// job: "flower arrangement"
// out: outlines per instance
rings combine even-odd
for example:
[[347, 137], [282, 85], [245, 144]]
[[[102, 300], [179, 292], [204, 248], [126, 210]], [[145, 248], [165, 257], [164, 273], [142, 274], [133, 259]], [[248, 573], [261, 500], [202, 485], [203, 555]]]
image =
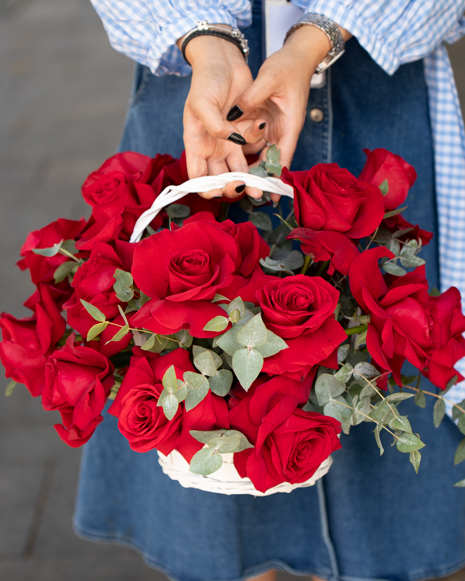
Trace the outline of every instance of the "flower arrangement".
[[[238, 224], [227, 219], [228, 203], [191, 194], [165, 208], [145, 230], [141, 242], [129, 242], [137, 221], [166, 187], [187, 181], [185, 162], [163, 154], [152, 158], [130, 152], [114, 155], [86, 179], [81, 192], [92, 210], [89, 220], [59, 220], [29, 234], [21, 250], [20, 269], [28, 270], [37, 290], [24, 304], [33, 314], [20, 320], [4, 312], [0, 319], [3, 336], [0, 358], [11, 381], [6, 395], [22, 382], [34, 397], [41, 396], [44, 410], [59, 410], [63, 422], [55, 427], [61, 439], [74, 448], [88, 442], [101, 420], [106, 400], [114, 400], [109, 410], [132, 449], [141, 453], [154, 449], [166, 456], [176, 451], [190, 464], [190, 471], [207, 477], [222, 467], [224, 454], [232, 454], [239, 477], [250, 479], [256, 490], [263, 493], [283, 483], [304, 484], [341, 445], [340, 434], [363, 422], [371, 422], [382, 455], [381, 431], [389, 431], [399, 452], [408, 453], [417, 472], [424, 443], [397, 406], [412, 396], [419, 407], [425, 406], [425, 393], [435, 397], [434, 422], [438, 427], [445, 413], [445, 394], [461, 377], [453, 365], [465, 355], [465, 321], [457, 288], [443, 293], [428, 288], [420, 248], [430, 242], [432, 235], [402, 218], [403, 204], [416, 177], [414, 169], [401, 158], [385, 150], [366, 151], [368, 159], [359, 179], [335, 164], [320, 164], [302, 173], [280, 168], [278, 149], [269, 147], [266, 160], [250, 171], [260, 177], [278, 176], [293, 189], [294, 199], [284, 216], [284, 201], [275, 208], [278, 226], [258, 207], [271, 202], [267, 192], [260, 202], [245, 196], [239, 201], [249, 220]], [[457, 405], [452, 409], [460, 430], [465, 434], [465, 405]], [[441, 393], [424, 392], [419, 385], [422, 374], [440, 389]], [[418, 370], [418, 375], [406, 377], [401, 372], [406, 360]], [[465, 439], [457, 450], [455, 463], [465, 460]]]

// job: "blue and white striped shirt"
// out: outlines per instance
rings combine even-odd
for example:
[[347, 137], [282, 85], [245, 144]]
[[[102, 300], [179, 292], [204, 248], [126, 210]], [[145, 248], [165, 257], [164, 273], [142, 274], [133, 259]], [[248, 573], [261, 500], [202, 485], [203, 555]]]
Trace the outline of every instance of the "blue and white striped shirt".
[[[324, 14], [354, 35], [371, 56], [388, 74], [392, 74], [403, 64], [424, 58], [434, 142], [436, 187], [439, 222], [439, 240], [441, 283], [442, 291], [454, 285], [460, 290], [465, 305], [465, 132], [454, 79], [444, 42], [454, 42], [465, 34], [465, 0], [293, 0], [303, 11]], [[175, 44], [176, 40], [196, 26], [199, 20], [245, 27], [251, 24], [251, 5], [249, 0], [202, 0], [196, 3], [185, 0], [91, 0], [102, 20], [113, 47], [138, 62], [147, 66], [157, 75], [171, 74], [184, 75], [191, 71]], [[465, 399], [465, 381], [449, 391], [448, 398], [456, 402]], [[465, 359], [456, 366], [465, 377]]]

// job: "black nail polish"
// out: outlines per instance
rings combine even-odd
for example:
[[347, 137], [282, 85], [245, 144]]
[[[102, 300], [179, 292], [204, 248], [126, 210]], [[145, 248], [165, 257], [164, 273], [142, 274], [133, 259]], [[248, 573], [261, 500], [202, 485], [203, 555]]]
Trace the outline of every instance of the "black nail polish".
[[230, 110], [227, 116], [227, 121], [232, 122], [236, 120], [242, 116], [243, 115], [243, 111], [242, 110], [239, 106], [235, 105]]
[[238, 193], [242, 193], [245, 189], [246, 185], [244, 184], [242, 184], [238, 186], [235, 189], [235, 191]]
[[259, 130], [263, 130], [265, 128], [266, 124], [266, 122], [264, 122], [259, 125]]
[[246, 141], [240, 134], [233, 132], [226, 138], [230, 141], [236, 144], [241, 145], [245, 145], [246, 143]]

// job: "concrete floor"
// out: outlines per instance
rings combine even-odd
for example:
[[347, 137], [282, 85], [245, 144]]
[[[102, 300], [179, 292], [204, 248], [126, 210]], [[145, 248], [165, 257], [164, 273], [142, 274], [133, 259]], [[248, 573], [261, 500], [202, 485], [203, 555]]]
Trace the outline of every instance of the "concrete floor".
[[[113, 153], [119, 138], [130, 86], [132, 63], [111, 49], [101, 25], [88, 0], [0, 0], [0, 207], [0, 234], [1, 310], [20, 316], [27, 315], [22, 303], [32, 292], [27, 276], [14, 267], [21, 246], [28, 232], [44, 225], [59, 217], [75, 218], [89, 214], [79, 194], [80, 185], [87, 174]], [[0, 400], [0, 579], [11, 581], [134, 581], [163, 580], [164, 576], [144, 565], [140, 556], [128, 549], [85, 542], [75, 537], [70, 527], [80, 454], [61, 443], [52, 427], [56, 420], [55, 414], [42, 412], [39, 400], [32, 400], [21, 386], [9, 400]], [[465, 104], [465, 43], [461, 42], [450, 49], [462, 98]], [[465, 572], [454, 576], [455, 581], [465, 579]], [[282, 574], [279, 581], [289, 581], [290, 575]], [[0, 395], [7, 382], [2, 380]]]

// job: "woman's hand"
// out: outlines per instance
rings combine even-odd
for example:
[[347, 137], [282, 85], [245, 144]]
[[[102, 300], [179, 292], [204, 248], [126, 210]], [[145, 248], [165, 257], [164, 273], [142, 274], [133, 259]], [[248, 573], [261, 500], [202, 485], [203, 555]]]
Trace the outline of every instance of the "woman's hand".
[[[304, 124], [311, 79], [318, 65], [330, 51], [331, 45], [327, 35], [316, 27], [305, 25], [295, 31], [280, 50], [271, 55], [263, 64], [256, 79], [245, 91], [236, 103], [244, 113], [244, 118], [253, 113], [266, 121], [265, 138], [261, 145], [265, 146], [267, 142], [276, 144], [281, 154], [280, 161], [283, 166], [290, 167], [300, 133]], [[344, 41], [351, 37], [350, 33], [341, 28]], [[265, 151], [260, 156], [265, 159]]]
[[[253, 114], [235, 124], [226, 120], [226, 115], [240, 95], [253, 83], [252, 75], [238, 47], [226, 40], [213, 36], [200, 36], [187, 43], [186, 56], [193, 69], [191, 88], [185, 104], [183, 120], [187, 168], [190, 178], [208, 175], [216, 175], [232, 171], [248, 172], [248, 166], [242, 147], [246, 142], [251, 144], [263, 141], [264, 127], [263, 120], [257, 119]], [[244, 190], [244, 182], [237, 181], [230, 184], [222, 190], [212, 190], [200, 195], [207, 198], [218, 197], [222, 195], [233, 198], [239, 196]]]

